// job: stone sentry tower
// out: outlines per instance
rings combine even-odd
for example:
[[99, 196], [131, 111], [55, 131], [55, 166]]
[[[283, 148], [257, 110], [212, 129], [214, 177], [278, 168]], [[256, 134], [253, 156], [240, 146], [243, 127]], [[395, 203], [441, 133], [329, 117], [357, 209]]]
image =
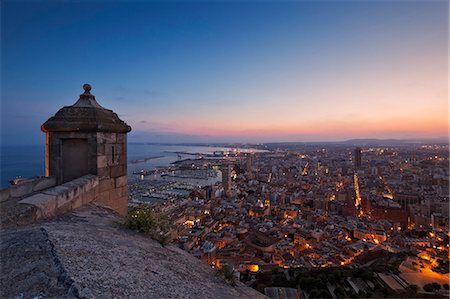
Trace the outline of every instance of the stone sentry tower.
[[41, 126], [41, 130], [46, 133], [46, 176], [55, 176], [58, 184], [62, 184], [87, 174], [92, 174], [97, 176], [99, 180], [97, 199], [97, 203], [115, 210], [121, 214], [126, 214], [128, 202], [127, 173], [127, 143], [126, 134], [131, 131], [131, 127], [121, 120], [114, 112], [99, 105], [94, 97], [90, 92], [92, 87], [88, 84], [83, 85], [84, 92], [75, 104], [61, 108], [54, 116], [50, 118]]

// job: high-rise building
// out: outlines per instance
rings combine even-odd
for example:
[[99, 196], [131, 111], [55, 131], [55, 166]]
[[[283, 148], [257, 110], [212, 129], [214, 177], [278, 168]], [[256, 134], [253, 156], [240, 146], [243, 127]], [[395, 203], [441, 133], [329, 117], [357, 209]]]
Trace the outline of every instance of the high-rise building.
[[224, 190], [224, 197], [231, 197], [231, 165], [227, 163], [221, 166], [222, 178], [222, 183]]
[[361, 148], [360, 149], [359, 147], [354, 150], [354, 166], [357, 168], [361, 167], [362, 163], [362, 159]]
[[252, 154], [248, 154], [247, 156], [246, 163], [246, 170], [247, 174], [251, 175], [253, 170], [253, 156]]

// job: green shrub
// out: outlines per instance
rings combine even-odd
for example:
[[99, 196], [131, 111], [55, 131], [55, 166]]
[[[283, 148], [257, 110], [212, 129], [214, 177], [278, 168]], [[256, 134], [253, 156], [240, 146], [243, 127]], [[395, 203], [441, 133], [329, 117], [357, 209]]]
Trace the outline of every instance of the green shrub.
[[150, 236], [153, 239], [158, 241], [163, 247], [170, 242], [169, 232], [171, 227], [167, 218], [161, 214], [156, 212], [151, 208], [148, 205], [142, 204], [132, 209], [128, 212], [126, 219], [125, 225], [130, 229], [136, 230]]

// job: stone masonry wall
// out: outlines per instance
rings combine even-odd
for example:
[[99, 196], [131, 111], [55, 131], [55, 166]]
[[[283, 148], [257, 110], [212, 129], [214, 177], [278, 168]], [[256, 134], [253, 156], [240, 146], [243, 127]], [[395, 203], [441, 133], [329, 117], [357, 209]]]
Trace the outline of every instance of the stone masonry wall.
[[34, 215], [30, 218], [31, 222], [42, 219], [47, 219], [57, 215], [61, 215], [85, 205], [96, 200], [98, 196], [98, 178], [93, 175], [87, 175], [71, 181], [45, 190], [31, 196], [25, 198], [19, 201], [18, 204], [26, 204], [36, 207]]
[[88, 163], [89, 173], [98, 176], [98, 189], [99, 195], [96, 203], [107, 208], [113, 209], [123, 216], [127, 213], [128, 203], [127, 170], [126, 133], [114, 133], [100, 132], [94, 133], [72, 132], [57, 133], [49, 132], [47, 139], [47, 170], [47, 174], [54, 175], [59, 183], [63, 182], [62, 173], [63, 166], [62, 161], [61, 145], [63, 139], [77, 138], [86, 139], [88, 144]]
[[56, 178], [52, 176], [50, 177], [41, 177], [33, 178], [19, 184], [10, 186], [10, 187], [0, 190], [0, 202], [2, 202], [16, 198], [22, 198], [36, 192], [38, 192], [56, 185]]
[[97, 132], [97, 174], [99, 181], [98, 191], [99, 193], [98, 199], [96, 203], [102, 206], [113, 209], [123, 216], [127, 213], [128, 205], [127, 169], [126, 137], [126, 133], [113, 133]]

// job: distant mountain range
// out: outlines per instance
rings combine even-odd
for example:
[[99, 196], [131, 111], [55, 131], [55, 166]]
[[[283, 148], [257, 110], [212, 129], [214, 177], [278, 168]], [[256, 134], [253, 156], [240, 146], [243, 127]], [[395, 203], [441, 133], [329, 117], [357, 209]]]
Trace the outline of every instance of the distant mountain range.
[[403, 139], [381, 139], [373, 138], [351, 139], [343, 141], [301, 142], [274, 142], [264, 143], [263, 146], [270, 147], [284, 146], [307, 145], [315, 146], [324, 145], [347, 146], [397, 146], [430, 144], [449, 145], [449, 138], [441, 137], [439, 138], [425, 138]]
[[177, 143], [173, 142], [128, 142], [131, 143], [141, 143], [161, 145], [172, 145], [197, 146], [231, 147], [232, 148], [236, 147], [245, 148], [261, 148], [277, 146], [309, 145], [337, 145], [360, 146], [390, 146], [422, 144], [449, 144], [449, 138], [442, 137], [438, 138], [426, 138], [404, 139], [379, 139], [373, 138], [351, 139], [343, 141], [315, 141], [301, 142], [303, 141], [295, 142], [273, 142], [253, 143], [231, 142], [181, 142]]
[[438, 138], [428, 138], [406, 139], [377, 139], [373, 138], [367, 139], [352, 139], [341, 142], [336, 142], [338, 143], [356, 145], [394, 145], [417, 144], [449, 144], [449, 138], [443, 137]]

